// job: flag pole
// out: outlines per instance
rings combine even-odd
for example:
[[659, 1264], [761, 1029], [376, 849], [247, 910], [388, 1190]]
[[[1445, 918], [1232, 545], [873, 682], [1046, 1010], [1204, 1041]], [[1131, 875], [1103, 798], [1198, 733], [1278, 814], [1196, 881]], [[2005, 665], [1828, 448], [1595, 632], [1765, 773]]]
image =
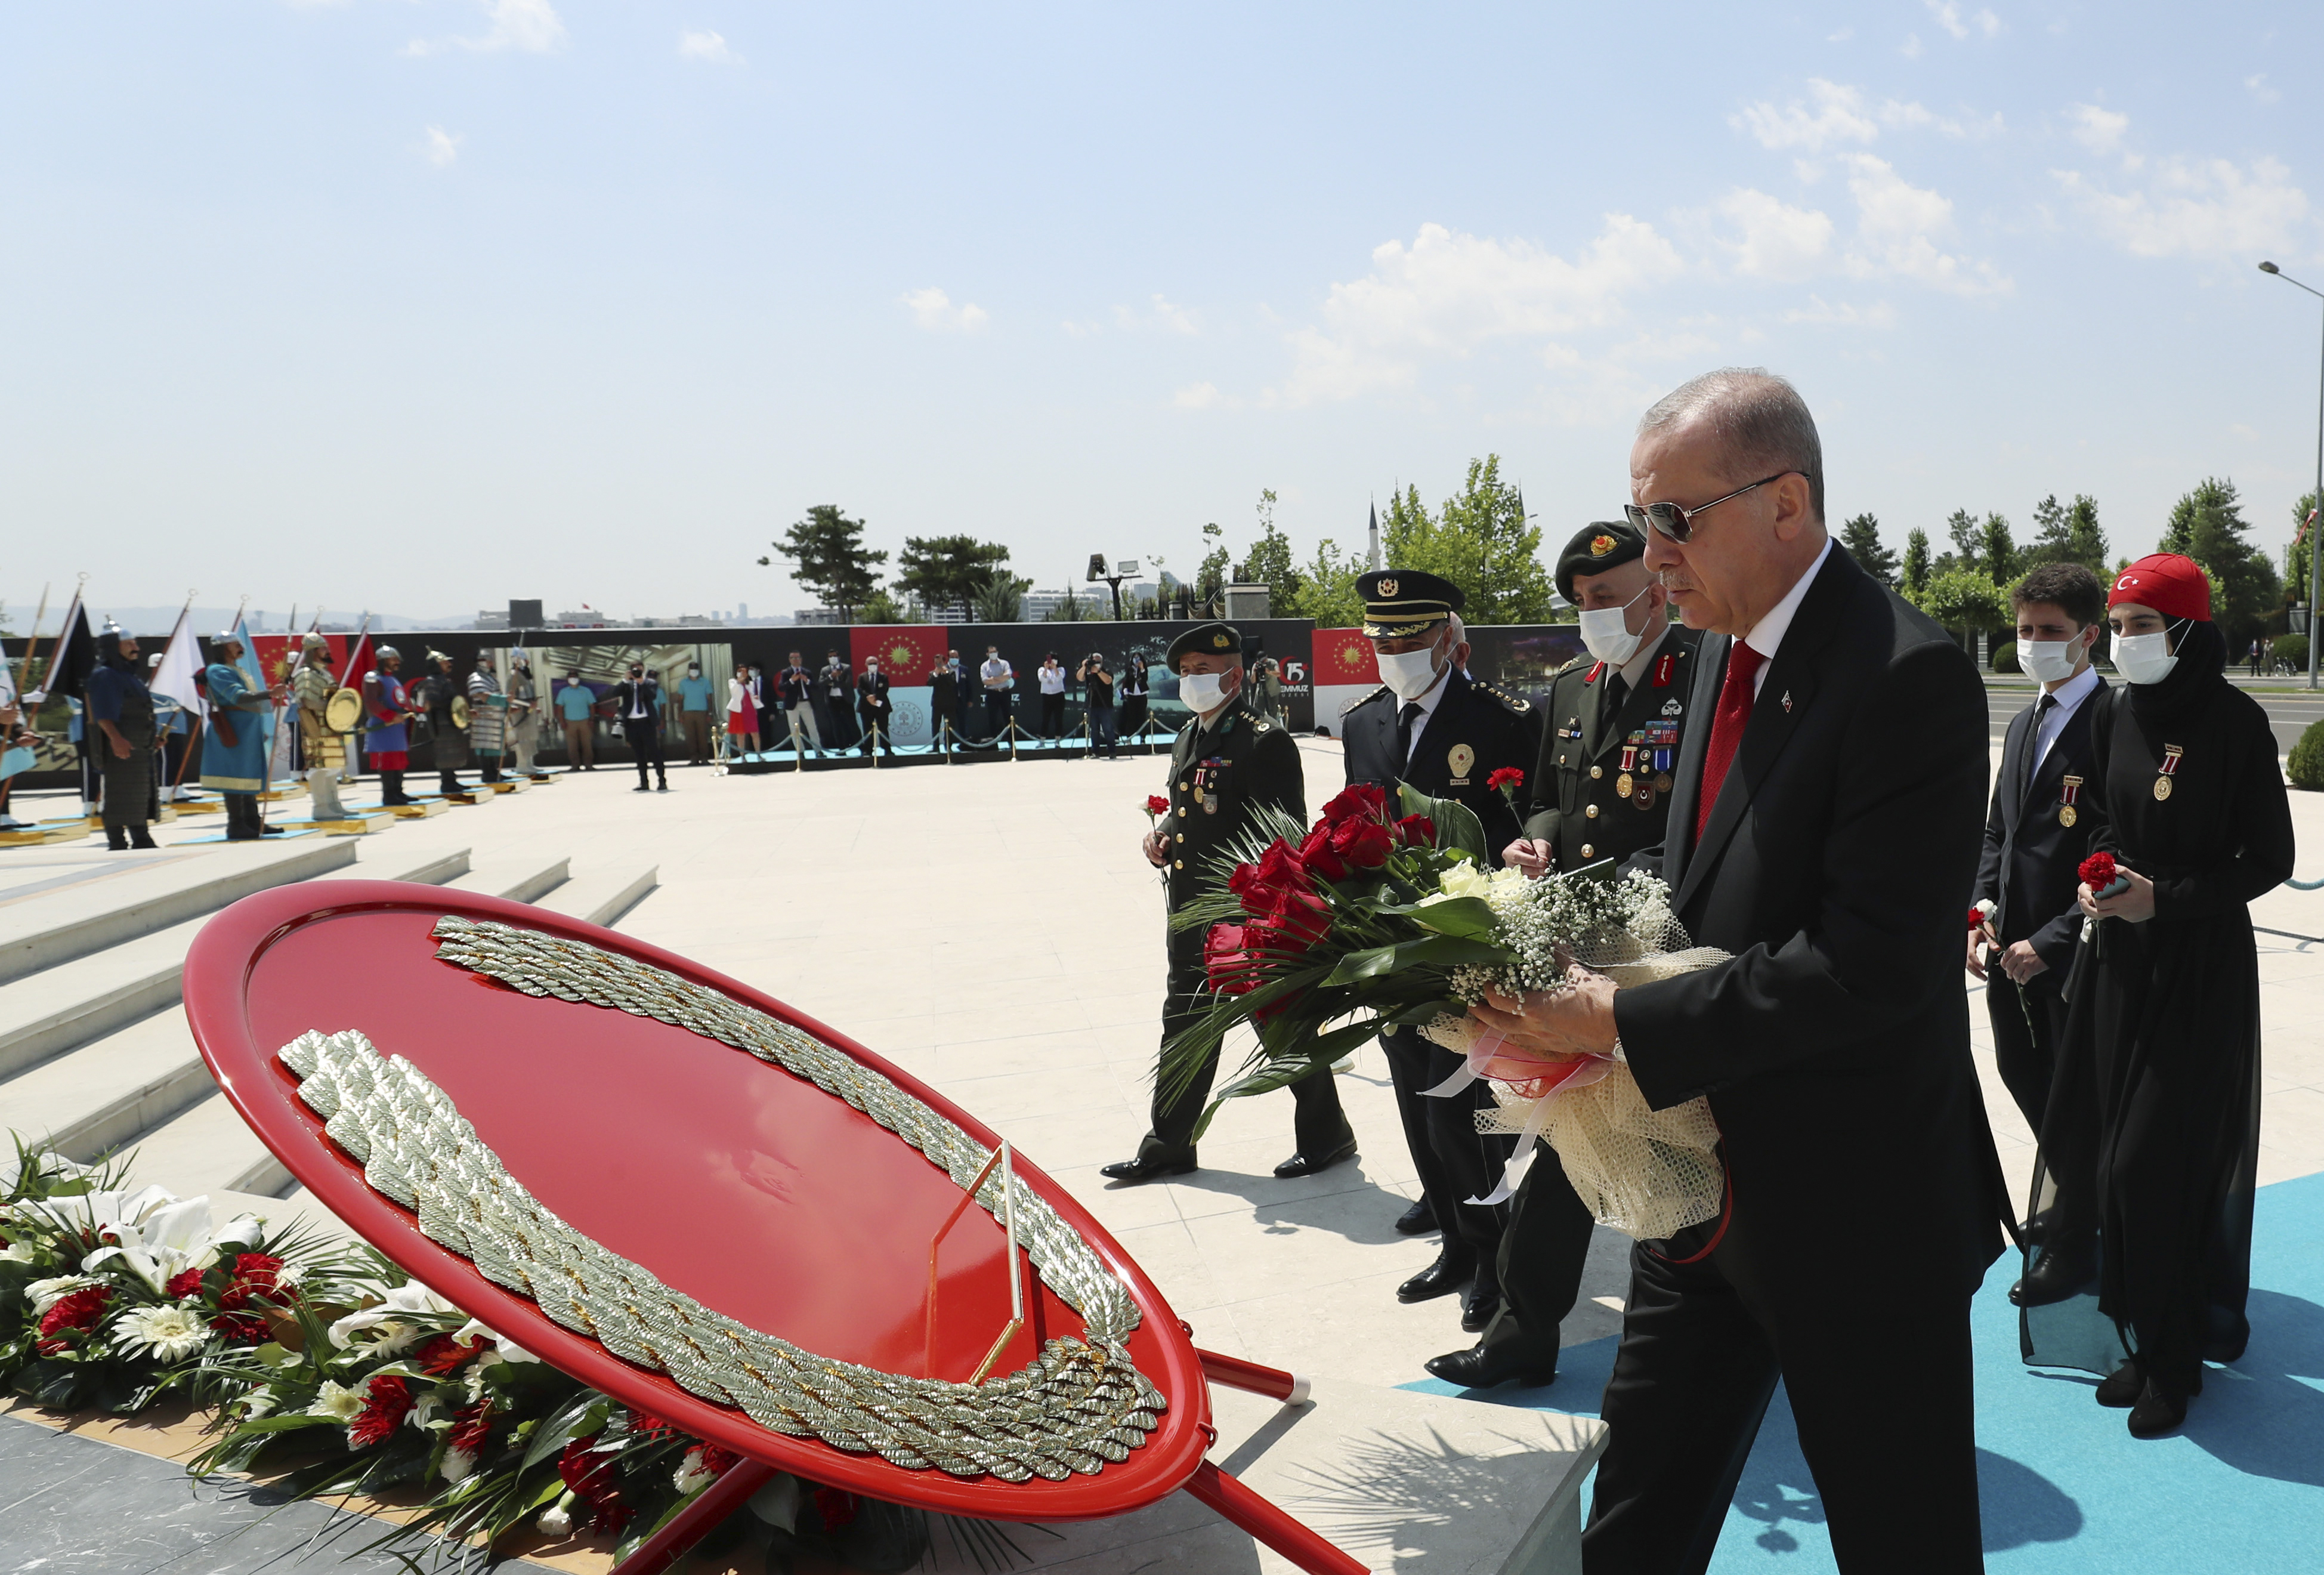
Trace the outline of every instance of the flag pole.
[[[22, 660], [24, 665], [20, 669], [20, 675], [28, 675], [32, 654], [36, 649], [40, 625], [44, 619], [46, 604], [50, 595], [50, 583], [44, 582], [34, 621], [28, 632], [27, 653]], [[17, 686], [20, 697], [23, 686], [20, 683]]]

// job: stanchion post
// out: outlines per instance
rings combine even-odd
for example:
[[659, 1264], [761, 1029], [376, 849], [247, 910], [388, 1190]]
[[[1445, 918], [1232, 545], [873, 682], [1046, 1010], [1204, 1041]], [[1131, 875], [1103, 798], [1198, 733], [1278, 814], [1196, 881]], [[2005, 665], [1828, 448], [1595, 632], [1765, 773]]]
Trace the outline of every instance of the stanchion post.
[[868, 743], [872, 767], [876, 770], [879, 767], [881, 746], [881, 738], [879, 720], [876, 714], [871, 719]]

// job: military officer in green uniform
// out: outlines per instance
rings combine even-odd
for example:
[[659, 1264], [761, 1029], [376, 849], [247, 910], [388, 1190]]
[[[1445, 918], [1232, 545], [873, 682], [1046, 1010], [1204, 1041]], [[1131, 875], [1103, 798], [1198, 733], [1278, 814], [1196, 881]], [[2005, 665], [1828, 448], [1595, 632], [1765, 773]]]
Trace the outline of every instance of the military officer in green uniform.
[[[1167, 649], [1167, 663], [1178, 677], [1180, 696], [1194, 715], [1177, 735], [1170, 760], [1167, 815], [1145, 839], [1144, 852], [1167, 876], [1167, 907], [1174, 914], [1194, 898], [1210, 861], [1249, 826], [1258, 806], [1269, 804], [1303, 823], [1306, 817], [1301, 755], [1287, 732], [1250, 708], [1239, 632], [1225, 622], [1204, 622], [1178, 634]], [[1149, 1129], [1136, 1157], [1102, 1167], [1105, 1177], [1133, 1184], [1195, 1169], [1194, 1131], [1215, 1075], [1215, 1052], [1196, 1078], [1173, 1099], [1165, 1096], [1158, 1077]], [[1280, 1178], [1311, 1174], [1353, 1156], [1357, 1147], [1331, 1072], [1323, 1068], [1293, 1083], [1296, 1152], [1274, 1170]], [[1164, 1044], [1190, 1025], [1205, 1005], [1204, 930], [1194, 927], [1168, 932], [1168, 972], [1162, 1028]]]
[[[1690, 719], [1685, 707], [1701, 634], [1669, 620], [1666, 591], [1645, 566], [1643, 535], [1625, 522], [1589, 524], [1571, 539], [1556, 563], [1554, 579], [1561, 594], [1579, 609], [1587, 658], [1577, 658], [1553, 677], [1538, 764], [1527, 781], [1532, 804], [1520, 837], [1505, 849], [1505, 861], [1538, 876], [1611, 860], [1618, 865], [1663, 842], [1673, 766]], [[1556, 1376], [1559, 1324], [1575, 1302], [1594, 1223], [1552, 1153], [1538, 1154], [1513, 1198], [1500, 1248], [1501, 1307], [1475, 1348], [1434, 1358], [1425, 1365], [1434, 1377], [1473, 1388], [1502, 1383], [1546, 1384]]]

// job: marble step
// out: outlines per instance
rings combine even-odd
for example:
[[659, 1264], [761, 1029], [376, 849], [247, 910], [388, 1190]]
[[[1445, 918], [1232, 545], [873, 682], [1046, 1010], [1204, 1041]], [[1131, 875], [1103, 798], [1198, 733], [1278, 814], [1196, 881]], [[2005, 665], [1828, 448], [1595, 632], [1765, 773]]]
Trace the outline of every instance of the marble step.
[[537, 858], [502, 858], [475, 866], [466, 873], [444, 884], [449, 889], [474, 891], [524, 903], [532, 903], [570, 880], [569, 858], [562, 857], [545, 862]]
[[613, 926], [658, 886], [658, 865], [642, 870], [615, 866], [609, 869], [584, 871], [538, 901], [538, 906], [587, 923]]

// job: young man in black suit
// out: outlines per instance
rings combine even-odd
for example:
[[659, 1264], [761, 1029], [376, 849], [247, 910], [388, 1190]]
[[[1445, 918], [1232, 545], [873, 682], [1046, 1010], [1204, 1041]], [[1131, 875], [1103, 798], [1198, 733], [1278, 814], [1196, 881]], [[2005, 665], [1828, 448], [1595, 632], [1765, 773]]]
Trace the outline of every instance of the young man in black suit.
[[[2033, 1131], [2042, 1134], [2066, 1010], [2062, 991], [2083, 919], [2078, 905], [2079, 863], [2089, 848], [2091, 806], [2083, 801], [2082, 788], [2093, 779], [2089, 726], [2108, 686], [2090, 665], [2090, 654], [2105, 615], [2107, 586], [2080, 564], [2055, 563], [2036, 567], [2013, 592], [2020, 668], [2041, 685], [2042, 694], [2008, 727], [1987, 825], [1975, 896], [1988, 916], [1969, 936], [1967, 969], [1986, 982], [1998, 1073]], [[2031, 1270], [2012, 1291], [2012, 1301], [2033, 1306], [2065, 1300], [2096, 1273], [2090, 1180], [2068, 1165], [2052, 1171], [2055, 1194], [2030, 1225], [2044, 1244]]]
[[2006, 1198], [1969, 1052], [1967, 998], [1954, 970], [1978, 858], [1988, 751], [1986, 699], [1974, 665], [1943, 631], [1863, 572], [1826, 534], [1820, 438], [1797, 391], [1763, 371], [1730, 369], [1694, 379], [1648, 410], [1631, 453], [1632, 521], [1650, 532], [1647, 558], [1688, 627], [1706, 630], [1688, 710], [1711, 715], [1683, 741], [1659, 870], [1692, 938], [1731, 954], [1714, 967], [1628, 989], [1578, 969], [1565, 990], [1480, 1006], [1478, 1018], [1518, 1042], [1549, 1053], [1622, 1053], [1646, 1100], [1659, 1110], [1705, 1095], [1721, 1133], [1726, 1182], [1720, 1215], [1668, 1240], [1637, 1244], [1621, 1343], [1602, 1409], [1610, 1433], [1582, 1546], [1589, 1575], [1677, 1575], [1705, 1570], [1775, 1381], [1784, 1381], [1842, 1572], [1981, 1570], [1969, 1302], [2002, 1246]]

